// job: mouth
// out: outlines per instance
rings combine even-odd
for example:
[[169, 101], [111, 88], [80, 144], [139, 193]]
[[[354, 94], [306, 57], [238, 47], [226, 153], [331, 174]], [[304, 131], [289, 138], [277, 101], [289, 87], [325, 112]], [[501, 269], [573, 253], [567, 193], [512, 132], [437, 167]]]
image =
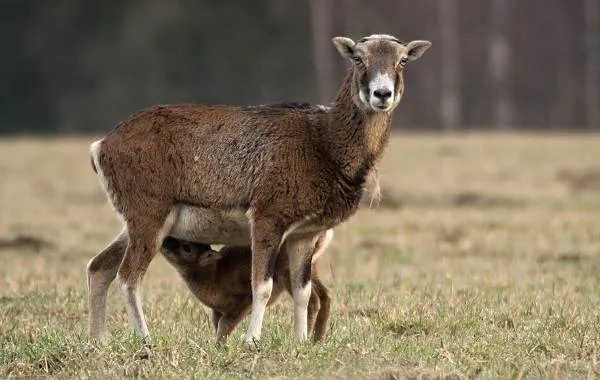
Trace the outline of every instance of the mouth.
[[370, 102], [371, 107], [374, 111], [379, 112], [387, 111], [389, 110], [391, 105], [390, 104], [380, 103], [375, 104], [371, 103]]
[[359, 97], [362, 103], [367, 107], [371, 109], [376, 112], [386, 112], [390, 110], [391, 106], [391, 102], [380, 101], [367, 95], [362, 89], [359, 93]]

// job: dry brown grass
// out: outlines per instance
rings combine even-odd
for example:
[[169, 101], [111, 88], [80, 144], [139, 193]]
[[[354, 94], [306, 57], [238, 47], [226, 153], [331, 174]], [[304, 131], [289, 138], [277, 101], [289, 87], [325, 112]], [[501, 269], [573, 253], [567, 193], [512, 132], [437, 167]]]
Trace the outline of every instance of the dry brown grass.
[[600, 165], [600, 137], [586, 136], [477, 134], [457, 136], [398, 135], [393, 139], [382, 167], [383, 199], [379, 208], [361, 210], [352, 220], [337, 229], [335, 242], [320, 264], [334, 295], [331, 331], [324, 345], [299, 344], [292, 339], [290, 302], [283, 300], [269, 311], [260, 351], [248, 349], [236, 338], [225, 347], [213, 347], [208, 320], [172, 269], [159, 256], [151, 266], [145, 282], [145, 307], [156, 346], [145, 361], [134, 355], [140, 347], [127, 326], [120, 295], [114, 289], [109, 296], [109, 324], [115, 338], [105, 347], [90, 349], [85, 342], [85, 263], [118, 232], [118, 225], [88, 164], [88, 139], [37, 140], [21, 139], [0, 141], [0, 377], [144, 377], [375, 378], [388, 379], [411, 378], [445, 379], [474, 378], [569, 378], [598, 377], [600, 237], [600, 187], [596, 178]]

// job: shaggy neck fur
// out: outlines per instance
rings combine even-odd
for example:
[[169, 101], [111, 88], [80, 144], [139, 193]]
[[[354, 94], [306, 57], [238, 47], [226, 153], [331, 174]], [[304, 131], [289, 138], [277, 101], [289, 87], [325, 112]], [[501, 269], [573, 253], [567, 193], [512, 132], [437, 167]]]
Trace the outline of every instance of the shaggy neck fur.
[[329, 117], [329, 125], [326, 131], [327, 135], [325, 139], [331, 157], [336, 163], [347, 180], [357, 185], [362, 185], [366, 177], [374, 166], [381, 158], [386, 145], [388, 141], [391, 122], [391, 110], [387, 112], [376, 112], [372, 110], [359, 107], [353, 100], [352, 87], [354, 79], [354, 70], [352, 67], [346, 76], [342, 86], [333, 104]]

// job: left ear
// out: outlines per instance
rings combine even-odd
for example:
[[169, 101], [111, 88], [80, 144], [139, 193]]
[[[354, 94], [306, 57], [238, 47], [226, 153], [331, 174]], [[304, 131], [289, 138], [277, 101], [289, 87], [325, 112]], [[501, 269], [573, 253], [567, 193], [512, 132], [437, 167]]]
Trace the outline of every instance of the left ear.
[[430, 41], [424, 40], [415, 40], [406, 44], [408, 56], [408, 61], [412, 61], [416, 60], [421, 57], [424, 53], [432, 44]]

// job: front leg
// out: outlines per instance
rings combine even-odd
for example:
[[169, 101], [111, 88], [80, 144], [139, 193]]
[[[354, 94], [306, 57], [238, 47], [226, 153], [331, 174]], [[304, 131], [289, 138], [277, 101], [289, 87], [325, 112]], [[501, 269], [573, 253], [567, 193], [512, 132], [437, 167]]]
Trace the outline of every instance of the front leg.
[[251, 232], [252, 238], [252, 270], [251, 274], [252, 292], [252, 297], [251, 318], [246, 336], [246, 342], [252, 342], [260, 340], [261, 333], [265, 310], [271, 296], [273, 285], [273, 275], [275, 263], [285, 229], [281, 227], [283, 223], [275, 221], [271, 219], [259, 218], [253, 216]]
[[218, 322], [217, 330], [216, 335], [216, 343], [224, 343], [230, 334], [249, 312], [252, 301], [250, 296], [240, 298], [235, 308], [231, 309], [226, 312], [222, 314]]
[[214, 309], [210, 309], [212, 310], [212, 315], [211, 320], [216, 333], [218, 332], [218, 328], [219, 322], [223, 315], [218, 311]]

